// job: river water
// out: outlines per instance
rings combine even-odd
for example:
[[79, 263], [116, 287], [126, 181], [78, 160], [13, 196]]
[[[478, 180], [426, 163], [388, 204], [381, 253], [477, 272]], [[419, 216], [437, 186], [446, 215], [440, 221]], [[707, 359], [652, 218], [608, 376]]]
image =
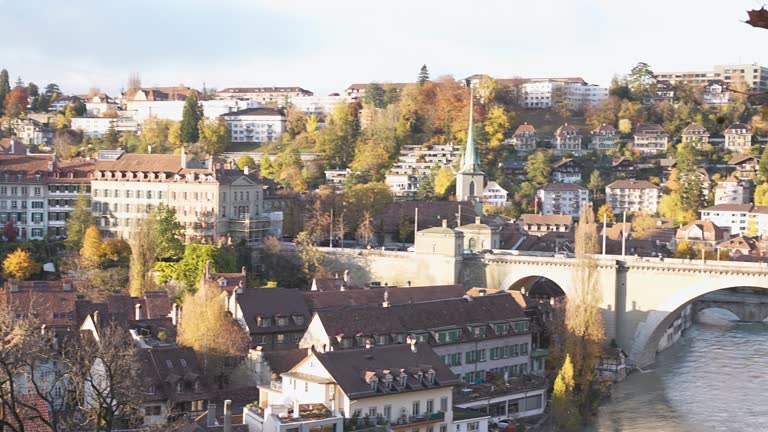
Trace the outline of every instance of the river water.
[[608, 432], [631, 432], [768, 431], [768, 323], [732, 323], [722, 320], [726, 315], [716, 315], [716, 311], [704, 311], [713, 313], [702, 317], [676, 344], [659, 354], [653, 370], [646, 373], [635, 372], [625, 381], [614, 386], [611, 399], [600, 408], [594, 425], [587, 431]]

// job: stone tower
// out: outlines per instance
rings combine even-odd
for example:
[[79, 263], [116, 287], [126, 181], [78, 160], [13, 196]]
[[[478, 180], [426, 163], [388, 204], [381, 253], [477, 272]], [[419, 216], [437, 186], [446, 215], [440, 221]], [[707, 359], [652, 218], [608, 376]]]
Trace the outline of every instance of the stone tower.
[[467, 143], [462, 157], [461, 166], [456, 179], [456, 195], [457, 201], [465, 201], [480, 202], [484, 186], [485, 175], [480, 170], [479, 156], [478, 156], [473, 138], [473, 92], [470, 86], [470, 104], [469, 127], [467, 135]]

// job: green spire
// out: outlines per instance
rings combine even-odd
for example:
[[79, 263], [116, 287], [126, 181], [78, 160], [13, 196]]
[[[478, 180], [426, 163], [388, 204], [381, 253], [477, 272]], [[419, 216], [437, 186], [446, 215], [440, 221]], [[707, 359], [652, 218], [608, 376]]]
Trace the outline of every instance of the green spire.
[[473, 100], [474, 100], [472, 87], [470, 85], [470, 102], [469, 125], [467, 136], [467, 141], [462, 161], [460, 172], [463, 173], [480, 173], [480, 166], [479, 157], [476, 150], [473, 138]]

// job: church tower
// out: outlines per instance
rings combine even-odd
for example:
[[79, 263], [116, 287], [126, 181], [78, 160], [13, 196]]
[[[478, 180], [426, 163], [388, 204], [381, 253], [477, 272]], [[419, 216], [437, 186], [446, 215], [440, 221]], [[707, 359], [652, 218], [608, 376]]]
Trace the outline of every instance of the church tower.
[[473, 102], [474, 98], [472, 89], [470, 85], [470, 104], [469, 127], [467, 135], [467, 141], [464, 153], [462, 157], [461, 166], [456, 179], [456, 195], [457, 201], [467, 201], [480, 202], [484, 186], [485, 175], [480, 170], [479, 156], [478, 156], [473, 138]]

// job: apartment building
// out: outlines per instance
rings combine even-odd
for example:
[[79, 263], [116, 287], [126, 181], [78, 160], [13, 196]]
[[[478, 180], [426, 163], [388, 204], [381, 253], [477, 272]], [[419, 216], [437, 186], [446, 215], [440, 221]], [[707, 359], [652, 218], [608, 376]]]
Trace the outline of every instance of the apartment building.
[[666, 152], [669, 140], [669, 136], [660, 125], [654, 124], [642, 124], [638, 125], [634, 134], [634, 139], [631, 147], [642, 154], [654, 154]]
[[588, 107], [598, 105], [609, 97], [609, 88], [593, 84], [583, 84], [576, 82], [570, 82], [565, 84], [565, 97], [568, 108], [573, 111], [581, 111]]
[[385, 183], [390, 187], [396, 199], [413, 199], [422, 179], [429, 175], [435, 166], [439, 167], [452, 166], [459, 156], [460, 148], [451, 143], [447, 144], [427, 146], [411, 145], [404, 145], [397, 160], [385, 177]]
[[22, 143], [26, 145], [48, 145], [52, 143], [55, 130], [37, 120], [30, 118], [17, 118], [4, 121], [0, 126], [0, 130], [10, 133], [12, 137], [17, 139]]
[[724, 180], [718, 182], [715, 188], [714, 205], [723, 204], [746, 204], [752, 202], [754, 187], [754, 183], [749, 179], [738, 179], [734, 176], [730, 176]]
[[569, 152], [578, 155], [582, 154], [581, 153], [582, 136], [577, 128], [566, 123], [558, 128], [555, 134], [555, 154], [561, 154]]
[[756, 156], [744, 154], [734, 154], [732, 158], [729, 160], [728, 165], [734, 169], [734, 173], [741, 179], [755, 178], [759, 168], [760, 158]]
[[353, 101], [360, 100], [364, 98], [366, 90], [370, 84], [376, 84], [380, 85], [383, 89], [392, 88], [401, 90], [407, 86], [415, 83], [353, 83], [345, 90], [345, 94]]
[[422, 302], [409, 304], [355, 307], [315, 312], [303, 337], [299, 342], [299, 348], [340, 351], [371, 346], [401, 344], [410, 338], [418, 342], [432, 347], [443, 363], [450, 367], [453, 374], [468, 383], [482, 383], [486, 381], [489, 373], [512, 376], [524, 374], [530, 372], [531, 332], [529, 320], [512, 296], [505, 293], [477, 297], [448, 299], [432, 302]]
[[202, 162], [196, 158], [188, 157], [183, 149], [181, 155], [139, 154], [126, 154], [121, 151], [101, 151], [94, 166], [91, 181], [93, 210], [99, 221], [100, 228], [105, 236], [131, 238], [139, 221], [144, 218], [157, 205], [164, 204], [176, 210], [177, 219], [186, 228], [186, 240], [214, 241], [229, 238], [236, 242], [243, 239], [249, 242], [258, 242], [269, 227], [269, 219], [263, 215], [263, 192], [261, 183], [254, 173], [218, 166], [212, 166], [211, 161]]
[[236, 99], [256, 102], [262, 105], [267, 105], [277, 107], [282, 107], [286, 106], [292, 102], [293, 98], [313, 96], [313, 92], [304, 89], [300, 87], [292, 87], [237, 87], [227, 88], [217, 91], [215, 95], [217, 99]]
[[234, 143], [241, 142], [257, 143], [270, 142], [274, 142], [285, 132], [286, 116], [279, 111], [271, 108], [248, 108], [220, 115], [226, 120], [230, 133], [230, 141]]
[[[419, 344], [409, 338], [409, 343], [331, 351], [309, 350], [305, 358], [269, 386], [259, 386], [259, 408], [246, 413], [246, 421], [268, 425], [270, 420], [269, 416], [282, 411], [286, 412], [281, 422], [313, 420], [308, 416], [300, 415], [311, 407], [321, 411], [315, 420], [329, 420], [327, 426], [316, 425], [312, 430], [333, 432], [338, 417], [345, 417], [350, 423], [349, 427], [376, 430], [407, 430], [415, 432], [453, 432], [453, 387], [460, 383], [429, 345]], [[259, 429], [263, 432], [277, 432], [274, 427]]]
[[483, 190], [482, 195], [482, 202], [489, 205], [496, 207], [503, 207], [507, 205], [508, 192], [500, 186], [494, 181], [490, 181]]
[[552, 179], [554, 182], [567, 183], [577, 183], [582, 181], [582, 169], [581, 165], [571, 158], [566, 158], [559, 161], [552, 166]]
[[768, 68], [763, 67], [755, 63], [756, 64], [745, 64], [715, 65], [712, 70], [694, 71], [682, 71], [662, 72], [656, 73], [657, 79], [670, 81], [673, 84], [684, 83], [699, 87], [702, 87], [714, 80], [722, 81], [727, 86], [733, 86], [745, 82], [751, 91], [758, 92], [764, 92], [768, 91]]
[[307, 117], [308, 116], [313, 114], [319, 116], [329, 115], [333, 113], [337, 106], [351, 102], [351, 98], [345, 95], [331, 94], [326, 96], [320, 96], [316, 95], [308, 96], [295, 96], [290, 99], [290, 102], [293, 108], [304, 113]]
[[768, 207], [764, 206], [755, 206], [751, 204], [720, 204], [700, 210], [701, 219], [715, 223], [717, 226], [730, 228], [731, 235], [744, 235], [752, 237], [757, 236], [764, 236], [768, 235]]
[[751, 150], [752, 142], [752, 131], [750, 127], [742, 123], [733, 123], [726, 130], [722, 131], [725, 138], [724, 147], [725, 148], [734, 152], [743, 153], [747, 153]]
[[731, 94], [728, 90], [726, 83], [721, 80], [711, 80], [703, 87], [702, 96], [702, 101], [708, 105], [720, 106], [729, 104], [731, 100]]
[[591, 141], [589, 145], [590, 150], [599, 151], [605, 151], [617, 148], [618, 132], [613, 126], [604, 123], [591, 131]]
[[589, 192], [585, 187], [572, 183], [549, 183], [544, 185], [537, 191], [536, 195], [538, 202], [538, 207], [542, 214], [547, 215], [570, 215], [578, 219], [581, 208], [589, 201]]
[[681, 133], [682, 143], [690, 143], [694, 145], [697, 149], [702, 149], [704, 145], [708, 143], [710, 135], [708, 131], [701, 125], [697, 123], [691, 123], [683, 129]]
[[513, 146], [518, 153], [529, 153], [536, 150], [537, 142], [536, 130], [533, 125], [531, 125], [526, 122], [518, 127], [511, 138], [504, 141], [504, 144], [508, 144]]
[[606, 202], [610, 206], [614, 213], [625, 212], [643, 212], [651, 214], [656, 213], [661, 195], [659, 187], [645, 180], [618, 180], [606, 186]]

